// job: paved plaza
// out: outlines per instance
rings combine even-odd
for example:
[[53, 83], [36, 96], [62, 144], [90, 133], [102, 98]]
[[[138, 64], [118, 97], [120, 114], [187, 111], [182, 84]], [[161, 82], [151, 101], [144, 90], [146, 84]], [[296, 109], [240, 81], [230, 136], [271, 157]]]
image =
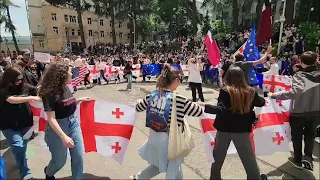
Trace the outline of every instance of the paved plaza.
[[[145, 113], [138, 113], [135, 128], [123, 162], [121, 165], [111, 158], [105, 158], [96, 153], [85, 154], [84, 163], [84, 179], [128, 179], [128, 177], [140, 171], [146, 167], [147, 163], [139, 157], [137, 150], [148, 138], [148, 130], [145, 126]], [[320, 179], [319, 164], [319, 144], [316, 144], [314, 149], [315, 163], [315, 169], [313, 173], [306, 170], [298, 170], [292, 167], [287, 158], [292, 155], [289, 153], [278, 153], [271, 156], [262, 157], [258, 157], [258, 164], [262, 173], [267, 174], [270, 179]], [[79, 89], [76, 93], [77, 97], [87, 96], [97, 100], [101, 100], [131, 104], [135, 104], [138, 98], [142, 98], [149, 92], [155, 88], [155, 82], [148, 83], [134, 83], [132, 91], [122, 91], [126, 86], [126, 84], [115, 84], [111, 83], [107, 85], [96, 86], [90, 89]], [[188, 118], [188, 121], [192, 128], [193, 137], [196, 144], [195, 148], [185, 160], [185, 164], [183, 170], [185, 179], [208, 179], [210, 174], [210, 165], [205, 154], [200, 127], [199, 118]], [[27, 155], [29, 160], [29, 166], [33, 172], [34, 179], [43, 179], [44, 175], [43, 170], [50, 160], [50, 153], [42, 150], [37, 139], [33, 139], [28, 145]], [[238, 156], [236, 155], [228, 155], [222, 169], [222, 177], [225, 179], [246, 179], [245, 171]], [[15, 179], [19, 178], [17, 168], [11, 152], [2, 134], [0, 134], [1, 146], [0, 144], [1, 155], [5, 160], [8, 179]], [[203, 89], [206, 102], [215, 102], [219, 92], [210, 86], [205, 86]], [[67, 162], [62, 170], [57, 173], [56, 178], [71, 179], [70, 157], [69, 156]], [[177, 89], [179, 93], [191, 99], [191, 91], [186, 90], [186, 83]], [[161, 174], [155, 179], [164, 179], [165, 175]]]

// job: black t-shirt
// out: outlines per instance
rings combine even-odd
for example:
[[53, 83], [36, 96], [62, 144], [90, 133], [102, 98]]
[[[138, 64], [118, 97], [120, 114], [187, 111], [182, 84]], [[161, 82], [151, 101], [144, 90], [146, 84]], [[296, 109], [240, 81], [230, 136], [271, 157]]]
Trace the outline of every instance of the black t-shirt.
[[58, 119], [62, 119], [71, 116], [75, 112], [77, 107], [76, 100], [73, 96], [68, 87], [65, 87], [65, 89], [62, 96], [55, 95], [41, 98], [43, 99], [44, 110], [48, 112], [49, 111], [55, 111], [55, 118]]
[[[246, 81], [248, 82], [249, 79], [248, 76], [250, 70], [253, 66], [253, 63], [251, 62], [244, 62], [240, 61], [242, 62], [235, 62], [234, 65], [237, 66], [238, 66], [243, 70]], [[232, 64], [231, 62], [226, 62], [221, 69], [225, 72], [222, 75], [222, 77], [223, 79], [227, 71]]]
[[1, 114], [0, 123], [0, 128], [1, 130], [8, 129], [19, 130], [27, 127], [31, 127], [33, 124], [33, 114], [31, 110], [29, 102], [18, 104], [11, 104], [6, 101], [10, 96], [24, 97], [31, 96], [36, 96], [36, 88], [28, 84], [24, 84], [22, 88], [23, 89], [10, 87], [9, 89], [0, 89], [0, 116]]

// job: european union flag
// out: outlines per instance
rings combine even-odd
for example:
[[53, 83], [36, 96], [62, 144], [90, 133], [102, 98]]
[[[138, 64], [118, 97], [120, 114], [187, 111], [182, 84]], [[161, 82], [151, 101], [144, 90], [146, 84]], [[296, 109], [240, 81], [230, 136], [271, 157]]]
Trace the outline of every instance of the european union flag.
[[[256, 45], [256, 29], [255, 25], [252, 29], [252, 31], [248, 40], [247, 41], [245, 48], [243, 52], [244, 56], [244, 60], [247, 61], [255, 61], [260, 59], [261, 57], [257, 46]], [[258, 85], [259, 83], [258, 79], [257, 78], [256, 73], [254, 69], [256, 68], [254, 67], [253, 67], [248, 74], [249, 84], [252, 85]], [[258, 67], [263, 67], [263, 65], [258, 65]]]
[[159, 68], [159, 64], [145, 64], [143, 65], [142, 66], [142, 74], [145, 76], [155, 76], [159, 74], [160, 73]]

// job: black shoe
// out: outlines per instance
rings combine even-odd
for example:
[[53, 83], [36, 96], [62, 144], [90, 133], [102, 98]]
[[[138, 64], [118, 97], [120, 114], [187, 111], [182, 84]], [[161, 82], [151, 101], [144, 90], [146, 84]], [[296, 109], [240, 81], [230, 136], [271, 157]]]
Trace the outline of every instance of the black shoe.
[[260, 176], [261, 180], [268, 180], [268, 178], [265, 174], [261, 174]]
[[295, 168], [302, 170], [303, 169], [302, 162], [297, 162], [293, 157], [289, 157], [288, 160]]
[[304, 164], [304, 168], [309, 170], [312, 171], [314, 170], [314, 166], [312, 162], [313, 161], [309, 159], [311, 158], [304, 158], [302, 161], [303, 166]]
[[55, 178], [56, 177], [52, 176], [53, 177], [47, 176], [46, 171], [47, 167], [44, 168], [44, 172], [46, 176], [46, 178], [44, 179], [49, 180], [55, 180]]

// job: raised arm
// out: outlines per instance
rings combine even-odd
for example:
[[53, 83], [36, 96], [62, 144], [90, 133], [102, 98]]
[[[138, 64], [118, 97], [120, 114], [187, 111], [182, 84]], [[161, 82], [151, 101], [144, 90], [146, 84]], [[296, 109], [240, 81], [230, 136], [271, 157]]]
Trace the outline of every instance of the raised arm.
[[260, 65], [258, 64], [263, 64], [266, 60], [268, 55], [272, 52], [272, 46], [268, 46], [267, 50], [263, 57], [262, 56], [259, 60], [251, 62], [253, 63], [253, 66]]
[[149, 97], [149, 95], [148, 95], [143, 99], [138, 101], [136, 105], [136, 108], [135, 108], [137, 112], [141, 112], [146, 110], [147, 109], [147, 105], [149, 104], [147, 104]]

